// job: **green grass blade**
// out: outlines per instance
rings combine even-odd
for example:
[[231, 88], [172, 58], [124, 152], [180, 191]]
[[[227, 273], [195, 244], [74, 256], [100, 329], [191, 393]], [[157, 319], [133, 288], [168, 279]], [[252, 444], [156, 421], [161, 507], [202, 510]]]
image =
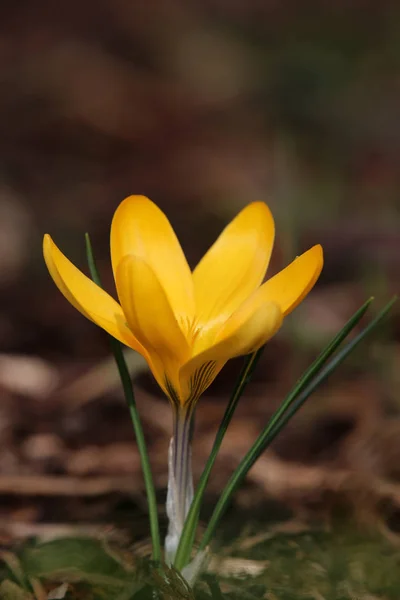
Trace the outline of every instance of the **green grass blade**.
[[270, 421], [264, 433], [264, 441], [262, 451], [270, 444], [301, 407], [308, 398], [328, 377], [345, 359], [364, 338], [367, 335], [382, 321], [390, 310], [397, 298], [393, 298], [371, 322], [352, 340], [345, 345], [343, 349], [338, 352], [326, 366], [324, 366], [308, 385], [305, 385], [293, 399], [285, 412], [278, 421], [272, 422]]
[[224, 437], [235, 410], [246, 386], [250, 380], [264, 348], [263, 347], [256, 352], [246, 357], [243, 367], [240, 373], [217, 433], [212, 449], [197, 486], [184, 526], [175, 558], [174, 566], [177, 570], [181, 570], [189, 561], [195, 537], [202, 502], [205, 491], [211, 472]]
[[[261, 353], [261, 349], [247, 358], [220, 426], [210, 455], [198, 484], [192, 504], [186, 519], [174, 564], [177, 569], [182, 569], [189, 560], [194, 541], [202, 501], [212, 468], [226, 431], [245, 386], [250, 379]], [[369, 298], [356, 312], [337, 335], [330, 342], [300, 379], [282, 404], [272, 417], [273, 423], [277, 422], [283, 413], [305, 385], [310, 381], [341, 343], [358, 323], [366, 312], [373, 299]]]
[[268, 428], [274, 426], [279, 420], [298, 395], [300, 394], [307, 384], [309, 384], [330, 358], [345, 339], [357, 325], [368, 309], [373, 300], [372, 296], [360, 307], [337, 334], [331, 340], [301, 377], [272, 416], [268, 424]]
[[[220, 426], [210, 455], [198, 484], [192, 504], [186, 519], [174, 564], [177, 569], [182, 569], [189, 560], [194, 541], [202, 501], [212, 468], [224, 436], [237, 404], [245, 386], [250, 379], [261, 353], [262, 349], [248, 358], [240, 375]], [[352, 317], [321, 353], [302, 377], [273, 416], [273, 423], [277, 422], [283, 413], [304, 386], [310, 381], [339, 345], [357, 324], [366, 312], [373, 299], [371, 297]]]
[[324, 367], [317, 373], [309, 385], [303, 386], [300, 392], [293, 397], [291, 406], [286, 407], [286, 413], [277, 421], [272, 419], [257, 439], [255, 443], [243, 459], [233, 474], [221, 495], [217, 503], [198, 549], [203, 550], [210, 542], [215, 532], [218, 523], [225, 511], [233, 493], [243, 480], [250, 469], [265, 449], [273, 440], [311, 394], [339, 365], [372, 330], [376, 328], [389, 312], [397, 298], [393, 298], [367, 326], [352, 340]]
[[[156, 562], [161, 562], [161, 548], [156, 497], [155, 492], [150, 463], [140, 418], [137, 408], [132, 382], [123, 353], [122, 344], [117, 340], [109, 335], [111, 348], [113, 354], [116, 362], [133, 425], [140, 457], [146, 491], [149, 510], [149, 517], [152, 542], [153, 558]], [[100, 287], [102, 286], [95, 261], [89, 234], [85, 233], [87, 260], [91, 276], [94, 282]]]

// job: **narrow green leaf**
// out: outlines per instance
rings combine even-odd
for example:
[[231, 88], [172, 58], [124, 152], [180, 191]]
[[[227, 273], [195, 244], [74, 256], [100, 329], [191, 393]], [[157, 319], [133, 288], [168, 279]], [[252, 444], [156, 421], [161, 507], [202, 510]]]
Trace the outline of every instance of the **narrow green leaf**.
[[[133, 425], [140, 456], [146, 491], [149, 510], [150, 529], [151, 533], [153, 554], [153, 559], [159, 563], [161, 560], [161, 548], [159, 528], [157, 504], [155, 491], [149, 458], [140, 417], [138, 412], [131, 379], [120, 342], [111, 336], [110, 341], [111, 349], [115, 359], [123, 387], [125, 396], [129, 409]], [[89, 268], [93, 281], [100, 287], [102, 287], [100, 278], [95, 261], [89, 234], [85, 233], [87, 259]]]
[[303, 374], [298, 381], [272, 416], [268, 424], [268, 428], [274, 426], [279, 420], [298, 395], [300, 394], [307, 384], [309, 384], [330, 358], [336, 351], [341, 344], [356, 326], [365, 314], [373, 300], [372, 296], [360, 307], [337, 334], [332, 339], [317, 357], [307, 370]]
[[[203, 550], [210, 542], [215, 532], [217, 526], [227, 507], [233, 493], [244, 479], [250, 469], [262, 453], [268, 446], [316, 388], [327, 378], [368, 334], [380, 324], [392, 307], [397, 298], [393, 298], [368, 325], [343, 348], [326, 366], [319, 370], [310, 383], [307, 373], [311, 371], [316, 372], [314, 363], [298, 383], [303, 382], [301, 386], [296, 386], [297, 394], [290, 393], [283, 404], [286, 408], [286, 413], [280, 409], [280, 419], [276, 418], [276, 413], [238, 466], [222, 493], [217, 503], [198, 549]], [[317, 361], [332, 347], [333, 342], [341, 337], [343, 329], [321, 354]], [[359, 312], [358, 311], [345, 327], [344, 330]], [[286, 401], [291, 397], [291, 403]]]
[[197, 486], [184, 526], [175, 558], [174, 567], [179, 571], [189, 562], [199, 518], [202, 501], [211, 472], [224, 437], [235, 410], [246, 386], [250, 380], [264, 348], [263, 347], [256, 352], [246, 357], [243, 367], [240, 373], [217, 433], [212, 449]]
[[[217, 434], [213, 447], [197, 487], [195, 495], [185, 522], [174, 564], [177, 569], [182, 569], [190, 559], [196, 532], [202, 501], [210, 475], [223, 439], [236, 407], [245, 387], [250, 379], [261, 355], [263, 348], [257, 352], [247, 357], [243, 368], [233, 392]], [[280, 417], [303, 387], [307, 384], [361, 319], [374, 298], [370, 298], [356, 312], [337, 335], [330, 342], [300, 379], [288, 396], [273, 416], [272, 419], [275, 423]]]

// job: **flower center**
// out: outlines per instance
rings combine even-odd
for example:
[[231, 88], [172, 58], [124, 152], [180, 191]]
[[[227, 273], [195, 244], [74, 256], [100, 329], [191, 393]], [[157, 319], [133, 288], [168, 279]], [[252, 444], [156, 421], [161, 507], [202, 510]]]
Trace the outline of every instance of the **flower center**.
[[190, 346], [193, 347], [201, 331], [201, 327], [196, 323], [196, 318], [190, 318], [186, 315], [179, 315], [179, 323], [182, 330]]

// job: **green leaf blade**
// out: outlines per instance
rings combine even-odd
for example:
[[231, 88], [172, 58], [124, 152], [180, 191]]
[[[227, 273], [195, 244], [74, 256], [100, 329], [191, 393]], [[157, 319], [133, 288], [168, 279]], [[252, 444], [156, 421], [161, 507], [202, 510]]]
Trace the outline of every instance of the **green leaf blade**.
[[223, 515], [233, 493], [244, 479], [250, 469], [262, 453], [320, 384], [332, 373], [366, 336], [374, 330], [387, 315], [398, 298], [394, 297], [369, 324], [326, 364], [327, 360], [334, 353], [341, 342], [355, 326], [366, 311], [372, 299], [368, 300], [354, 315], [314, 362], [290, 393], [271, 419], [268, 424], [243, 459], [233, 474], [221, 495], [218, 501], [199, 546], [199, 551], [203, 550], [210, 543], [220, 519]]
[[[123, 352], [122, 346], [120, 342], [111, 336], [109, 336], [110, 340], [111, 349], [115, 359], [125, 395], [133, 425], [139, 452], [145, 485], [149, 511], [149, 517], [153, 551], [153, 557], [154, 561], [160, 562], [162, 557], [159, 527], [157, 503], [154, 485], [149, 458], [140, 417], [137, 408], [133, 387], [130, 375]], [[94, 282], [100, 287], [102, 287], [101, 280], [97, 269], [89, 234], [86, 232], [85, 237], [87, 260], [91, 276]]]

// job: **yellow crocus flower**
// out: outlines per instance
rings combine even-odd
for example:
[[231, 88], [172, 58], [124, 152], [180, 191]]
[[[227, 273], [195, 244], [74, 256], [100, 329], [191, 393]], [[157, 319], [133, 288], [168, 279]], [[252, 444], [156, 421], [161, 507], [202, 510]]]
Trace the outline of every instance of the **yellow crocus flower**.
[[317, 245], [295, 259], [289, 266], [262, 284], [272, 251], [274, 239], [274, 220], [266, 204], [259, 202], [250, 203], [231, 221], [192, 272], [176, 236], [166, 216], [154, 203], [144, 196], [129, 196], [116, 209], [111, 228], [111, 260], [119, 303], [76, 268], [61, 252], [47, 233], [44, 237], [43, 250], [48, 269], [59, 290], [76, 309], [121, 342], [143, 355], [159, 385], [178, 409], [185, 409], [194, 404], [229, 359], [255, 351], [277, 332], [284, 317], [301, 302], [317, 281], [323, 265], [322, 246]]
[[[262, 284], [269, 263], [274, 241], [274, 220], [266, 204], [257, 202], [248, 205], [229, 224], [192, 272], [168, 219], [154, 203], [142, 196], [129, 196], [116, 209], [111, 228], [111, 260], [119, 303], [80, 271], [61, 252], [47, 233], [44, 237], [44, 257], [51, 276], [62, 293], [75, 308], [119, 341], [143, 355], [160, 386], [173, 404], [173, 431], [169, 455], [169, 476], [166, 508], [169, 524], [165, 543], [166, 561], [171, 564], [174, 559], [186, 516], [193, 498], [193, 485], [190, 454], [190, 434], [196, 401], [229, 359], [255, 351], [267, 342], [279, 329], [285, 316], [295, 308], [313, 287], [322, 269], [323, 257], [321, 246], [316, 245], [296, 259], [282, 271]], [[189, 578], [196, 565], [188, 565], [186, 574]]]

